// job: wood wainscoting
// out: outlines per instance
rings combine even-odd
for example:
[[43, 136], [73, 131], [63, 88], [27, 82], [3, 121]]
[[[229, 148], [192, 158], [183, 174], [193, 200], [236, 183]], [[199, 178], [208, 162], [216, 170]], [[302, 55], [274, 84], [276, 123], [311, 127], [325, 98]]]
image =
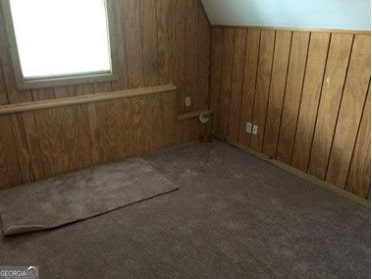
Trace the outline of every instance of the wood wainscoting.
[[[71, 97], [98, 93], [113, 92], [130, 89], [151, 87], [171, 83], [177, 87], [177, 91], [124, 99], [110, 100], [0, 116], [0, 188], [26, 183], [85, 167], [129, 156], [141, 154], [148, 151], [177, 143], [193, 140], [198, 137], [201, 127], [197, 118], [173, 121], [180, 114], [208, 109], [210, 29], [210, 25], [199, 0], [114, 0], [118, 57], [118, 81], [18, 91], [16, 87], [5, 30], [3, 12], [0, 4], [0, 106], [5, 105], [7, 109], [15, 104], [64, 99]], [[185, 96], [190, 96], [192, 100], [192, 107], [185, 108]]]
[[[245, 28], [212, 27], [211, 54], [211, 108], [215, 114], [213, 131], [217, 136], [250, 148], [366, 199], [370, 197], [370, 46], [370, 32], [362, 32], [293, 30], [252, 27]], [[259, 126], [257, 136], [246, 132], [247, 121]]]
[[[88, 167], [125, 158], [131, 156], [137, 156], [150, 151], [172, 146], [177, 143], [176, 132], [177, 117], [176, 106], [176, 90], [167, 91], [125, 96], [122, 91], [121, 97], [110, 98], [113, 93], [108, 93], [106, 100], [92, 101], [81, 103], [79, 97], [64, 98], [60, 101], [69, 101], [70, 105], [65, 106], [54, 106], [56, 101], [48, 101], [50, 108], [46, 107], [45, 102], [34, 102], [31, 111], [22, 111], [27, 104], [13, 108], [14, 112], [0, 115], [0, 189], [5, 188]], [[42, 104], [39, 108], [34, 106]]]

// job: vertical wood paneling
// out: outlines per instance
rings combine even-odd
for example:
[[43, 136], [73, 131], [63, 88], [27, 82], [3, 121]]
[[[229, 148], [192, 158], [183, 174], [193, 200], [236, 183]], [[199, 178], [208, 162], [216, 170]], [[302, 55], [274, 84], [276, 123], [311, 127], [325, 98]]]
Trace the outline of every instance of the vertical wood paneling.
[[57, 99], [60, 98], [65, 98], [75, 96], [75, 90], [74, 86], [65, 86], [61, 87], [58, 87], [54, 88], [54, 94]]
[[233, 28], [224, 30], [223, 43], [222, 66], [221, 89], [220, 95], [219, 110], [218, 133], [222, 138], [227, 138], [228, 133], [229, 117], [230, 100], [231, 90], [231, 81], [232, 77], [231, 72], [232, 72], [233, 62], [235, 30]]
[[210, 65], [209, 61], [210, 55], [210, 36], [205, 34], [210, 34], [210, 30], [208, 18], [206, 19], [202, 4], [199, 0], [198, 4], [199, 8], [197, 9], [198, 15], [198, 77], [198, 87], [197, 85], [198, 91], [195, 98], [197, 110], [207, 109], [209, 105], [209, 71]]
[[[174, 6], [174, 15], [171, 20], [175, 22], [174, 27], [176, 28], [175, 35], [175, 40], [174, 47], [177, 52], [176, 59], [176, 68], [175, 73], [177, 78], [178, 96], [178, 112], [183, 112], [193, 110], [198, 102], [195, 100], [196, 92], [193, 93], [193, 89], [196, 88], [197, 81], [195, 80], [190, 84], [192, 76], [193, 77], [197, 78], [197, 63], [194, 51], [197, 50], [197, 44], [196, 40], [197, 36], [196, 29], [191, 24], [197, 24], [197, 21], [190, 19], [190, 17], [195, 19], [197, 15], [195, 8], [198, 7], [196, 3], [189, 3], [192, 1], [176, 0], [172, 2]], [[177, 142], [186, 142], [192, 139], [199, 135], [199, 129], [198, 122], [192, 120], [179, 122], [177, 126]], [[188, 108], [185, 105], [185, 97], [189, 95], [192, 99], [192, 106]], [[191, 39], [191, 34], [186, 32], [186, 30], [191, 30], [193, 36]], [[187, 15], [184, 14], [187, 9]], [[192, 49], [186, 49], [190, 47]]]
[[174, 59], [175, 53], [174, 49], [172, 47], [172, 39], [175, 35], [173, 31], [174, 29], [172, 25], [171, 19], [172, 7], [172, 2], [165, 0], [157, 0], [156, 5], [157, 29], [157, 49], [158, 47], [157, 61], [159, 69], [159, 83], [164, 84], [169, 83], [172, 79], [170, 79], [171, 71], [175, 68], [171, 66]]
[[364, 106], [363, 116], [361, 121], [351, 163], [350, 167], [349, 174], [346, 185], [346, 190], [368, 199], [368, 194], [370, 186], [371, 180], [371, 127], [370, 123], [371, 115], [371, 89], [369, 88], [367, 100]]
[[343, 91], [343, 86], [345, 82], [345, 78], [349, 61], [352, 44], [353, 36], [352, 34], [333, 34], [330, 47], [325, 78], [323, 85], [321, 98], [316, 126], [313, 140], [308, 172], [313, 175], [324, 180], [327, 167], [328, 160], [334, 132], [340, 103]]
[[8, 51], [4, 49], [5, 47], [5, 38], [3, 33], [4, 29], [4, 20], [2, 16], [2, 7], [0, 7], [0, 105], [8, 104], [9, 102], [7, 95], [7, 92], [3, 70], [4, 59], [3, 58], [4, 53], [1, 52], [3, 51]]
[[34, 89], [30, 92], [32, 92], [33, 101], [39, 101], [55, 99], [55, 97], [54, 88], [44, 88], [42, 89]]
[[330, 40], [330, 34], [325, 33], [312, 34], [310, 42], [304, 82], [299, 115], [298, 119], [295, 139], [293, 152], [292, 165], [293, 166], [303, 171], [307, 171], [308, 162], [310, 154], [310, 149], [314, 131], [314, 127], [318, 109], [320, 96], [322, 87]]
[[[35, 121], [35, 126], [30, 120], [28, 124], [24, 123], [25, 127], [16, 132], [15, 133], [23, 144], [22, 144], [24, 152], [22, 153], [23, 157], [20, 161], [21, 170], [23, 170], [23, 175], [28, 171], [28, 167], [30, 164], [30, 159], [32, 155], [26, 151], [31, 150], [28, 145], [25, 144], [26, 140], [22, 138], [22, 133], [26, 126], [31, 129], [35, 129], [39, 132], [37, 136], [39, 141], [40, 155], [41, 166], [48, 165], [42, 170], [46, 173], [50, 173], [54, 175], [59, 172], [63, 173], [65, 168], [64, 169], [62, 150], [63, 150], [59, 145], [58, 149], [55, 145], [58, 137], [57, 132], [58, 128], [50, 122], [54, 122], [57, 126], [57, 118], [59, 122], [64, 115], [56, 115], [56, 110], [45, 110], [37, 113], [33, 113]], [[31, 92], [34, 101], [40, 101], [54, 99], [55, 95], [53, 88], [45, 88], [41, 89], [33, 89]], [[27, 172], [28, 177], [23, 177], [24, 181], [29, 182], [35, 179]], [[50, 123], [51, 130], [46, 129], [46, 123]], [[14, 126], [17, 127], [21, 127], [21, 122]], [[52, 161], [55, 157], [56, 159], [53, 166]]]
[[9, 101], [7, 97], [7, 92], [5, 84], [5, 81], [2, 68], [0, 62], [0, 105], [10, 104], [9, 103]]
[[345, 186], [347, 174], [356, 137], [358, 127], [361, 117], [365, 98], [367, 94], [368, 84], [370, 77], [370, 63], [371, 59], [370, 50], [370, 36], [356, 35], [353, 47], [352, 54], [343, 97], [340, 110], [335, 134], [327, 174], [327, 181], [342, 188]]
[[[13, 115], [8, 118], [11, 122], [3, 122], [0, 126], [2, 129], [4, 125], [9, 125], [10, 130], [7, 128], [3, 130], [5, 134], [12, 133], [12, 135], [4, 135], [5, 140], [3, 141], [7, 149], [9, 144], [13, 146], [11, 148], [14, 159], [11, 160], [12, 164], [9, 168], [9, 175], [11, 176], [18, 171], [18, 178], [10, 178], [11, 184], [13, 185], [19, 181], [29, 182], [42, 176], [43, 172], [40, 161], [41, 157], [39, 144], [34, 144], [38, 142], [35, 117], [32, 113], [27, 113], [25, 114]], [[25, 90], [21, 91], [17, 90], [11, 63], [10, 55], [5, 34], [4, 24], [0, 24], [0, 54], [3, 72], [3, 76], [7, 93], [9, 103], [31, 102], [33, 98], [31, 90]], [[13, 141], [5, 141], [13, 137]], [[14, 160], [18, 160], [17, 164], [12, 161]], [[2, 13], [0, 11], [0, 17], [2, 17]]]
[[78, 95], [85, 95], [90, 94], [95, 92], [94, 88], [94, 84], [89, 83], [87, 84], [83, 84], [74, 86], [75, 94]]
[[211, 45], [213, 46], [211, 50], [211, 76], [210, 91], [214, 93], [210, 97], [210, 107], [214, 113], [213, 116], [213, 121], [212, 132], [217, 134], [218, 130], [218, 125], [220, 113], [215, 113], [219, 111], [220, 96], [221, 92], [222, 65], [222, 61], [223, 39], [223, 30], [216, 28], [212, 29], [212, 40]]
[[186, 64], [186, 71], [185, 75], [186, 79], [186, 88], [185, 97], [190, 95], [192, 102], [191, 107], [187, 108], [185, 106], [185, 111], [192, 111], [197, 110], [197, 84], [196, 82], [198, 78], [198, 37], [199, 27], [198, 20], [198, 5], [197, 1], [184, 1], [186, 9], [189, 12], [186, 18], [185, 23], [185, 38]]
[[15, 139], [11, 127], [11, 120], [9, 116], [0, 116], [0, 125], [1, 129], [0, 138], [0, 143], [2, 150], [0, 157], [0, 159], [2, 166], [2, 172], [1, 170], [2, 175], [7, 175], [7, 177], [2, 177], [0, 183], [1, 187], [7, 188], [8, 187], [22, 183], [22, 177], [18, 159], [17, 156], [17, 151], [15, 143], [14, 145]]
[[246, 30], [242, 29], [235, 31], [234, 52], [233, 60], [232, 79], [231, 90], [230, 105], [229, 112], [228, 139], [236, 142], [238, 141], [240, 121], [240, 110], [242, 91], [243, 82], [244, 76], [245, 57], [246, 47]]
[[268, 102], [267, 118], [266, 122], [265, 131], [263, 153], [273, 158], [275, 157], [280, 125], [285, 89], [287, 80], [287, 73], [289, 60], [289, 56], [292, 38], [292, 32], [288, 31], [277, 31], [276, 38], [274, 58], [272, 73], [270, 92], [270, 96]]
[[[370, 78], [370, 35], [340, 32], [284, 30], [249, 28], [216, 27], [212, 29], [211, 58], [211, 107], [215, 113], [218, 130], [213, 132], [224, 139], [228, 130], [228, 140], [256, 150], [270, 157], [294, 167], [347, 190], [367, 199], [370, 195], [370, 96], [366, 99]], [[258, 136], [246, 132], [247, 121], [258, 125]], [[242, 42], [246, 40], [246, 50], [242, 51]]]
[[127, 36], [126, 31], [127, 31], [125, 17], [126, 13], [125, 11], [126, 7], [125, 3], [126, 1], [119, 0], [115, 0], [115, 18], [116, 22], [115, 27], [115, 36], [117, 48], [117, 68], [118, 80], [112, 82], [113, 90], [121, 90], [128, 89], [128, 73], [127, 52], [128, 54], [127, 48], [127, 44], [126, 40]]
[[[100, 149], [103, 146], [102, 141], [102, 135], [99, 129], [98, 117], [97, 112], [96, 103], [90, 103], [85, 106], [80, 106], [81, 114], [86, 116], [88, 120], [81, 119], [85, 122], [81, 124], [88, 127], [88, 131], [90, 138], [88, 145], [90, 149], [90, 157], [91, 161], [90, 161], [92, 165], [97, 164], [102, 161], [101, 153]], [[83, 85], [79, 85], [75, 86], [75, 95], [84, 95], [96, 92], [97, 86], [102, 87], [97, 84], [85, 84]], [[114, 86], [120, 86], [122, 85], [114, 83]]]
[[[6, 144], [2, 138], [1, 134], [0, 136], [0, 189], [9, 187], [12, 185], [10, 181], [10, 174], [9, 176], [8, 169], [9, 165], [7, 164], [6, 151]], [[1, 124], [1, 120], [0, 118], [0, 122]]]
[[42, 159], [40, 145], [40, 135], [38, 134], [36, 118], [32, 112], [26, 112], [19, 115], [10, 115], [13, 133], [15, 137], [15, 141], [16, 142], [12, 143], [16, 145], [20, 169], [22, 176], [23, 182], [30, 182], [43, 177], [44, 173], [44, 169], [42, 163]]
[[64, 171], [63, 157], [62, 155], [64, 150], [62, 146], [59, 142], [61, 136], [59, 132], [62, 128], [63, 122], [57, 115], [58, 111], [55, 109], [47, 109], [49, 110], [39, 111], [34, 113], [36, 122], [36, 126], [38, 131], [40, 144], [40, 154], [41, 162], [44, 167], [44, 172], [50, 174], [52, 176], [56, 175], [60, 171], [62, 174]]
[[256, 86], [257, 68], [258, 64], [260, 40], [260, 30], [248, 30], [247, 33], [246, 54], [245, 61], [245, 73], [242, 92], [242, 96], [240, 114], [240, 122], [239, 143], [244, 145], [249, 146], [251, 135], [246, 132], [246, 122], [252, 122], [253, 105], [255, 88]]
[[183, 111], [185, 106], [186, 88], [186, 38], [183, 33], [185, 29], [185, 18], [183, 15], [185, 8], [186, 1], [180, 0], [172, 1], [174, 10], [174, 15], [175, 15], [173, 19], [174, 25], [177, 31], [175, 33], [175, 39], [174, 46], [177, 50], [175, 59], [176, 69], [177, 69], [176, 74], [176, 79], [174, 82], [178, 89], [178, 111]]
[[114, 0], [115, 24], [118, 72], [118, 79], [111, 82], [77, 85], [52, 88], [18, 91], [15, 83], [2, 14], [0, 9], [0, 105], [11, 103], [20, 103], [67, 97], [167, 83], [171, 81], [178, 87], [177, 96], [167, 93], [146, 97], [107, 102], [93, 103], [1, 117], [0, 126], [0, 149], [5, 151], [0, 154], [0, 187], [7, 187], [44, 178], [64, 172], [78, 169], [129, 156], [138, 155], [150, 150], [196, 139], [201, 127], [197, 120], [176, 121], [176, 114], [186, 111], [184, 97], [191, 95], [193, 106], [187, 110], [206, 109], [209, 87], [209, 73], [210, 27], [199, 0], [158, 0], [154, 1], [140, 0]]
[[275, 46], [275, 41], [276, 31], [268, 30], [262, 30], [261, 34], [260, 51], [258, 67], [257, 81], [254, 102], [253, 116], [252, 120], [254, 124], [258, 126], [258, 133], [256, 136], [252, 136], [251, 139], [250, 147], [258, 151], [262, 151], [264, 133], [266, 121], [266, 115], [267, 105], [271, 81], [271, 76], [273, 61]]
[[[94, 105], [96, 106], [95, 112], [99, 121], [97, 129], [99, 126], [99, 135], [98, 142], [93, 144], [98, 147], [97, 151], [99, 154], [100, 161], [104, 162], [108, 162], [111, 160], [117, 159], [117, 155], [119, 154], [118, 149], [119, 144], [117, 139], [116, 134], [120, 134], [122, 130], [119, 124], [121, 120], [120, 118], [121, 112], [120, 102], [111, 101], [109, 102], [100, 102]], [[95, 85], [95, 92], [110, 92], [111, 88], [110, 84], [99, 84]], [[116, 133], [114, 129], [118, 129]]]
[[297, 119], [301, 96], [304, 76], [306, 64], [310, 34], [307, 32], [294, 32], [292, 40], [292, 48], [290, 56], [290, 61], [287, 80], [288, 80], [283, 107], [282, 117], [276, 157], [279, 161], [289, 164], [291, 160], [294, 140], [296, 130]]
[[[76, 120], [74, 119], [79, 119], [72, 127], [68, 136], [68, 139], [70, 154], [64, 154], [67, 163], [69, 167], [70, 171], [74, 169], [75, 165], [78, 169], [88, 166], [94, 165], [93, 155], [95, 156], [92, 151], [92, 145], [90, 139], [85, 135], [89, 135], [90, 132], [89, 127], [89, 123], [87, 110], [87, 106], [81, 105], [71, 109], [71, 115], [69, 115], [69, 119]], [[88, 107], [92, 105], [93, 104], [89, 104]]]
[[159, 85], [159, 75], [158, 52], [158, 40], [157, 7], [157, 1], [148, 1], [144, 0], [142, 3], [142, 15], [141, 17], [143, 21], [141, 25], [143, 29], [142, 41], [143, 51], [143, 63], [144, 85], [147, 86]]
[[142, 49], [143, 47], [143, 43], [142, 38], [143, 34], [142, 21], [142, 8], [143, 0], [137, 0], [135, 1], [124, 1], [125, 5], [124, 9], [125, 13], [125, 34], [127, 35], [126, 40], [127, 57], [128, 69], [128, 80], [129, 88], [141, 87], [145, 86], [143, 64], [144, 66], [143, 53]]

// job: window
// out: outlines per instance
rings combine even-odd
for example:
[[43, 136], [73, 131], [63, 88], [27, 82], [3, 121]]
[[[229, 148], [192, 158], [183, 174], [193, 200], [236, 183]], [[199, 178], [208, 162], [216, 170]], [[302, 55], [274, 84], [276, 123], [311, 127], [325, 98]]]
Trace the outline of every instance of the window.
[[2, 0], [9, 42], [11, 49], [14, 70], [18, 87], [23, 88], [31, 88], [111, 80], [116, 78], [114, 60], [115, 47], [113, 31], [112, 8], [109, 0]]

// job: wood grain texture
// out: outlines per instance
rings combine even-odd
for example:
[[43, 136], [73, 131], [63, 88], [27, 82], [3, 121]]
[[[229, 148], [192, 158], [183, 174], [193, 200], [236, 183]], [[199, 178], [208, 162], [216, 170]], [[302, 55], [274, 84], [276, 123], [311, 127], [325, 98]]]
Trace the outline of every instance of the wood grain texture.
[[[197, 87], [200, 90], [197, 92], [196, 105], [196, 110], [202, 110], [207, 109], [209, 105], [209, 89], [210, 57], [210, 30], [208, 18], [206, 18], [204, 12], [202, 2], [198, 1], [199, 8], [197, 9], [198, 17], [198, 79], [197, 77], [198, 82]], [[206, 36], [207, 33], [209, 36]]]
[[156, 11], [157, 27], [157, 49], [158, 47], [157, 59], [159, 74], [159, 83], [162, 84], [168, 83], [174, 79], [170, 78], [173, 67], [171, 67], [175, 54], [175, 50], [172, 46], [172, 41], [175, 35], [174, 33], [175, 29], [172, 25], [171, 19], [172, 7], [172, 2], [165, 0], [158, 0], [156, 5], [157, 9]]
[[[72, 107], [62, 107], [24, 113], [10, 116], [6, 115], [0, 116], [0, 122], [2, 129], [0, 145], [6, 152], [0, 156], [0, 169], [1, 175], [7, 175], [0, 184], [2, 188], [21, 184], [91, 166], [124, 158], [135, 155], [139, 155], [149, 151], [176, 144], [176, 94], [167, 92], [146, 96], [135, 97], [128, 99], [111, 100], [95, 103], [83, 104]], [[22, 128], [14, 136], [10, 127], [16, 124]], [[36, 126], [32, 129], [34, 115], [38, 121]], [[28, 117], [32, 117], [31, 121], [25, 122]], [[15, 117], [13, 121], [10, 117]], [[34, 133], [30, 134], [33, 129]], [[102, 91], [102, 87], [98, 89]]]
[[144, 32], [144, 28], [145, 27], [141, 28], [142, 24], [142, 10], [143, 0], [139, 0], [135, 1], [124, 1], [125, 3], [124, 13], [125, 17], [125, 33], [127, 34], [126, 38], [127, 62], [130, 66], [128, 70], [128, 80], [129, 88], [145, 87], [144, 72], [145, 64], [143, 59], [143, 46], [142, 37]]
[[[156, 94], [162, 92], [170, 92], [176, 90], [175, 86], [171, 84], [162, 85], [150, 87], [132, 89], [117, 91], [111, 91], [112, 87], [111, 83], [99, 83], [92, 86], [91, 90], [95, 90], [96, 94], [87, 94], [76, 96], [68, 96], [71, 91], [62, 92], [60, 87], [58, 91], [59, 96], [63, 95], [67, 97], [57, 99], [36, 101], [32, 102], [11, 104], [0, 106], [0, 115], [7, 114], [11, 114], [30, 111], [41, 110], [50, 108], [70, 106], [75, 105], [95, 102], [125, 98]], [[86, 87], [78, 86], [74, 92], [85, 92]]]
[[329, 52], [326, 72], [322, 90], [322, 94], [320, 102], [318, 115], [312, 146], [308, 172], [309, 173], [324, 180], [328, 161], [338, 113], [340, 103], [342, 96], [344, 83], [350, 57], [353, 38], [353, 34], [333, 34]]
[[256, 88], [255, 92], [253, 114], [252, 120], [253, 124], [258, 126], [258, 134], [251, 137], [250, 147], [253, 149], [262, 152], [264, 134], [266, 121], [266, 116], [269, 93], [270, 88], [271, 84], [271, 79], [272, 69], [275, 47], [275, 43], [276, 31], [266, 30], [261, 31], [260, 50], [257, 74]]
[[[0, 106], [1, 105], [9, 104], [8, 95], [7, 97], [7, 92], [5, 84], [5, 79], [3, 69], [4, 59], [1, 57], [7, 54], [5, 52], [4, 54], [1, 50], [8, 52], [7, 51], [4, 44], [6, 42], [4, 36], [4, 34], [1, 35], [1, 33], [5, 30], [3, 29], [4, 25], [4, 20], [2, 16], [0, 16]], [[2, 9], [0, 6], [0, 15], [2, 14]], [[1, 41], [2, 39], [3, 41], [2, 43]]]
[[[370, 195], [370, 162], [369, 107], [370, 97], [366, 99], [370, 78], [370, 35], [325, 31], [317, 32], [284, 29], [213, 27], [211, 49], [211, 109], [219, 105], [219, 110], [214, 111], [215, 127], [214, 134], [220, 138], [226, 138], [226, 127], [228, 131], [228, 141], [247, 147], [286, 164], [291, 165], [302, 171], [338, 186], [367, 199]], [[258, 125], [258, 136], [246, 132], [247, 121]], [[241, 99], [239, 103], [239, 84], [244, 72]], [[247, 49], [243, 55], [240, 46], [245, 39]], [[239, 127], [235, 126], [237, 122], [236, 109], [240, 113]], [[244, 60], [244, 66], [239, 62]], [[239, 136], [235, 137], [238, 129]]]
[[[218, 112], [220, 103], [221, 86], [222, 68], [222, 59], [223, 39], [223, 35], [222, 30], [218, 29], [213, 29], [212, 32], [211, 44], [214, 46], [211, 50], [211, 70], [210, 68], [211, 73], [210, 92], [213, 92], [210, 97], [210, 107], [214, 112]], [[212, 132], [217, 134], [218, 128], [219, 113], [216, 113], [213, 115]]]
[[174, 73], [175, 80], [174, 81], [178, 89], [178, 111], [181, 112], [185, 111], [185, 107], [186, 87], [186, 38], [184, 34], [185, 30], [185, 23], [186, 19], [183, 15], [184, 10], [186, 9], [185, 4], [186, 1], [180, 0], [176, 0], [172, 2], [172, 4], [174, 17], [172, 18], [172, 22], [176, 30], [174, 34], [175, 35], [173, 44], [175, 49], [175, 65], [176, 65]]
[[11, 186], [10, 177], [8, 170], [8, 166], [9, 167], [6, 160], [7, 159], [5, 155], [6, 141], [5, 143], [1, 136], [0, 134], [0, 189], [3, 188], [7, 188]]
[[142, 16], [140, 17], [142, 20], [142, 26], [143, 31], [141, 44], [143, 47], [143, 64], [144, 86], [150, 86], [159, 85], [159, 74], [158, 51], [158, 32], [157, 5], [157, 1], [148, 1], [144, 0], [142, 3]]
[[369, 88], [368, 96], [365, 104], [362, 118], [359, 129], [351, 163], [350, 167], [347, 181], [345, 189], [349, 191], [362, 197], [367, 198], [370, 190], [371, 176], [370, 177], [371, 169], [371, 127], [370, 123], [371, 115], [371, 89]]
[[233, 66], [234, 45], [235, 31], [234, 29], [226, 29], [224, 33], [223, 42], [222, 67], [221, 87], [219, 107], [219, 113], [220, 117], [218, 123], [218, 134], [223, 138], [227, 138], [228, 134], [229, 116], [231, 89], [232, 76], [231, 74]]
[[33, 113], [27, 112], [19, 115], [10, 115], [13, 133], [15, 138], [14, 144], [17, 150], [19, 165], [22, 176], [23, 182], [30, 182], [42, 178], [44, 175], [44, 169], [41, 160], [40, 137], [38, 133], [37, 126], [37, 119]]
[[234, 49], [233, 66], [231, 74], [232, 74], [230, 104], [229, 112], [228, 139], [234, 141], [238, 141], [240, 121], [240, 109], [242, 94], [242, 90], [244, 78], [244, 71], [245, 63], [244, 59], [246, 54], [246, 30], [237, 30], [235, 34]]
[[198, 110], [196, 99], [197, 93], [197, 83], [194, 81], [198, 79], [198, 41], [197, 41], [199, 29], [198, 16], [198, 8], [199, 6], [197, 1], [184, 1], [186, 9], [189, 13], [185, 21], [185, 54], [188, 58], [186, 61], [186, 70], [185, 74], [186, 80], [186, 88], [185, 97], [190, 96], [192, 101], [190, 107], [185, 108], [185, 111], [193, 111]]
[[240, 116], [239, 143], [249, 146], [251, 135], [246, 132], [246, 122], [252, 122], [254, 102], [254, 96], [256, 85], [258, 63], [260, 44], [260, 38], [261, 34], [260, 30], [248, 30], [247, 33], [246, 51], [245, 64], [245, 69], [241, 103]]
[[291, 165], [296, 168], [306, 172], [307, 169], [314, 129], [319, 103], [324, 77], [324, 73], [327, 61], [328, 51], [330, 40], [330, 34], [326, 33], [317, 33], [312, 35], [310, 42], [308, 54], [307, 63], [305, 74], [305, 78], [303, 86], [300, 110], [297, 123], [296, 132]]
[[9, 101], [7, 95], [7, 90], [5, 84], [5, 79], [3, 73], [2, 67], [0, 67], [0, 105], [4, 105], [9, 104]]
[[128, 67], [129, 69], [127, 58], [128, 51], [127, 48], [126, 39], [127, 39], [125, 15], [126, 15], [125, 11], [126, 7], [126, 1], [121, 1], [115, 0], [115, 10], [114, 8], [115, 15], [115, 22], [116, 20], [115, 29], [117, 49], [117, 66], [118, 80], [112, 82], [113, 89], [117, 91], [117, 90], [121, 90], [128, 89]]
[[301, 97], [306, 64], [308, 51], [308, 47], [310, 36], [310, 34], [306, 32], [293, 32], [292, 47], [290, 55], [290, 58], [287, 81], [288, 80], [283, 106], [282, 112], [281, 125], [278, 142], [276, 158], [280, 161], [290, 165], [292, 155], [293, 147], [296, 130], [297, 120]]
[[[0, 149], [5, 151], [0, 155], [0, 188], [12, 186], [41, 179], [62, 173], [130, 156], [139, 155], [148, 151], [196, 139], [202, 127], [196, 119], [176, 121], [177, 115], [188, 110], [207, 109], [209, 85], [209, 73], [210, 27], [199, 0], [158, 0], [154, 1], [142, 0], [114, 0], [115, 24], [117, 51], [118, 80], [110, 82], [101, 82], [32, 90], [18, 90], [15, 83], [8, 45], [3, 22], [3, 15], [0, 9], [0, 105], [11, 105], [5, 109], [26, 109], [15, 114], [10, 110], [8, 115], [0, 115]], [[127, 99], [98, 99], [88, 103], [82, 102], [76, 104], [68, 103], [38, 110], [37, 106], [42, 102], [43, 106], [68, 101], [76, 97], [88, 99], [97, 92], [110, 96], [113, 92], [162, 84], [167, 84], [171, 82], [177, 86], [177, 93], [158, 92], [152, 96], [144, 95]], [[192, 98], [193, 108], [186, 109], [184, 99], [189, 94]], [[32, 110], [23, 107], [25, 103], [31, 103]]]
[[9, 116], [2, 116], [0, 119], [0, 128], [1, 126], [0, 140], [2, 151], [0, 156], [1, 168], [2, 177], [0, 181], [0, 188], [6, 188], [22, 183], [22, 178], [21, 171], [17, 154], [18, 152], [15, 144], [15, 138], [11, 128], [11, 120]]
[[329, 182], [342, 188], [345, 186], [347, 175], [359, 124], [361, 119], [365, 99], [367, 94], [368, 84], [370, 77], [370, 67], [371, 58], [370, 49], [371, 47], [370, 36], [360, 35], [356, 35], [355, 38], [347, 77], [344, 91], [344, 95], [342, 100], [335, 133], [326, 179]]
[[263, 153], [273, 158], [276, 156], [276, 150], [279, 133], [281, 116], [285, 91], [286, 90], [288, 66], [289, 62], [289, 57], [292, 40], [292, 32], [286, 31], [277, 31], [276, 38], [274, 58], [268, 103], [266, 124], [264, 132], [264, 140]]

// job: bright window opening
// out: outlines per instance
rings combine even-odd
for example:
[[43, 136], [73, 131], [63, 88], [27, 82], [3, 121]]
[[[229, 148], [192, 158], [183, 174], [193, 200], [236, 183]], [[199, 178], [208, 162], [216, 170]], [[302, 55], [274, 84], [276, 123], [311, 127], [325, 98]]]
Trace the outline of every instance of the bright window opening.
[[105, 0], [8, 0], [13, 23], [14, 34], [19, 58], [19, 65], [24, 80], [65, 77], [80, 75], [89, 75], [103, 73], [112, 73], [111, 55], [109, 29], [107, 4]]

